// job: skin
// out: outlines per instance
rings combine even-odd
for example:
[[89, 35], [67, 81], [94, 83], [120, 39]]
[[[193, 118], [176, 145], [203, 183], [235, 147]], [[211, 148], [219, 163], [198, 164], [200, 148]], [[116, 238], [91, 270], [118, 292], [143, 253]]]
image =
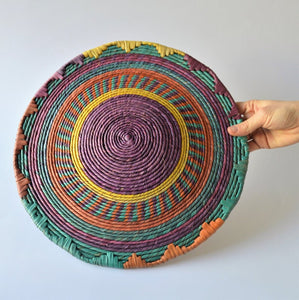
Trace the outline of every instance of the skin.
[[252, 100], [244, 102], [238, 102], [237, 105], [239, 111], [244, 117], [245, 121], [239, 124], [229, 127], [227, 132], [233, 136], [248, 136], [249, 140], [249, 151], [252, 151], [260, 149], [270, 149], [287, 146], [299, 142], [299, 101], [284, 101], [262, 100]]

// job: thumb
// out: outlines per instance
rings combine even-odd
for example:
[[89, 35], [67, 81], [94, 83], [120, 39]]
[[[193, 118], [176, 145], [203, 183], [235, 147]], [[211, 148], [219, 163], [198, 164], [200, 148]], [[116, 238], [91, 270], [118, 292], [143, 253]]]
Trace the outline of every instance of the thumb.
[[228, 133], [234, 136], [246, 136], [252, 133], [263, 125], [263, 119], [261, 114], [256, 113], [248, 119], [244, 121], [241, 123], [228, 127]]

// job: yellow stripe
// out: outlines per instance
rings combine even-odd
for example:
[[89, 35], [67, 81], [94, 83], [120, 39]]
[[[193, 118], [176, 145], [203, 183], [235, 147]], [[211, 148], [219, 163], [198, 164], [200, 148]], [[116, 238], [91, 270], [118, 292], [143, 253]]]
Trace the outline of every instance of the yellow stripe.
[[[100, 196], [110, 200], [121, 202], [139, 202], [156, 196], [166, 190], [178, 179], [186, 164], [189, 148], [189, 141], [188, 132], [184, 121], [178, 110], [173, 105], [163, 98], [153, 93], [144, 90], [133, 88], [124, 88], [110, 91], [100, 96], [86, 106], [79, 116], [75, 124], [71, 139], [71, 154], [76, 171], [83, 182], [93, 191], [99, 194]], [[155, 188], [146, 192], [138, 194], [128, 195], [114, 193], [103, 189], [98, 186], [89, 179], [84, 172], [84, 168], [80, 159], [78, 149], [79, 134], [85, 120], [94, 108], [95, 108], [101, 103], [113, 97], [125, 94], [132, 94], [144, 96], [160, 103], [170, 111], [175, 118], [180, 128], [182, 140], [182, 145], [180, 158], [177, 165], [174, 170], [165, 181]]]
[[98, 47], [88, 50], [82, 53], [86, 57], [94, 58], [92, 57], [98, 58], [102, 53], [104, 51], [110, 46], [116, 45], [117, 47], [121, 48], [127, 52], [127, 53], [134, 49], [136, 47], [138, 47], [142, 45], [147, 45], [154, 46], [157, 50], [161, 57], [162, 57], [176, 53], [181, 55], [184, 56], [185, 54], [184, 52], [162, 45], [155, 43], [143, 41], [117, 41], [102, 45]]

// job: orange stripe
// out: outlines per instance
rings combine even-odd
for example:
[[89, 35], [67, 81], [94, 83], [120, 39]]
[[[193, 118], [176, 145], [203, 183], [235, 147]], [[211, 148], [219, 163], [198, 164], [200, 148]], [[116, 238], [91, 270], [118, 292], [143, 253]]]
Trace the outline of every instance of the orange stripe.
[[97, 98], [95, 91], [95, 85], [93, 85], [90, 90], [91, 90], [91, 94], [93, 98], [93, 101], [96, 97]]
[[168, 206], [164, 203], [162, 194], [158, 195], [160, 206], [161, 211], [161, 215], [168, 210], [167, 207]]
[[[197, 178], [198, 177], [198, 173], [196, 173], [196, 171], [192, 169], [189, 165], [190, 164], [186, 164], [185, 168], [186, 170], [187, 171], [193, 175], [193, 176]], [[191, 162], [195, 161], [192, 159], [193, 160], [190, 159]]]
[[114, 209], [114, 213], [113, 220], [115, 220], [116, 222], [117, 218], [117, 214], [121, 211], [122, 207], [121, 203], [118, 203], [116, 208]]
[[[73, 163], [73, 161], [71, 159], [67, 158], [62, 159], [59, 157], [57, 157], [56, 161], [59, 162], [63, 163], [64, 162], [69, 163]], [[58, 151], [55, 153], [62, 154], [64, 153], [62, 152], [58, 152]]]
[[155, 211], [154, 206], [154, 204], [155, 206], [154, 201], [152, 197], [151, 199], [149, 199], [150, 214], [150, 216], [154, 216], [155, 215]]
[[137, 212], [138, 220], [142, 220], [143, 211], [142, 202], [139, 202], [137, 205]]
[[[135, 74], [130, 74], [128, 78], [126, 83], [126, 87], [128, 87], [130, 82], [132, 81], [133, 77]], [[132, 87], [136, 87], [134, 86], [136, 85], [132, 86]], [[138, 80], [137, 81], [138, 83]]]
[[[80, 102], [78, 98], [76, 98], [76, 105], [81, 109], [79, 110], [83, 110], [85, 107], [81, 101]], [[84, 100], [85, 102], [85, 99]]]
[[80, 193], [84, 191], [84, 186], [82, 187], [80, 187], [79, 190], [78, 190], [73, 194], [71, 194], [75, 197], [77, 197]]
[[101, 82], [99, 81], [100, 82], [96, 83], [98, 87], [99, 93], [101, 96], [104, 92], [103, 91], [103, 88]]
[[191, 188], [193, 183], [191, 181], [183, 172], [181, 175], [182, 180]]
[[130, 202], [127, 206], [127, 209], [125, 215], [124, 221], [128, 221], [130, 216], [130, 214], [133, 208], [132, 209], [132, 205]]
[[69, 180], [76, 179], [76, 181], [78, 181], [74, 175], [61, 175], [58, 177], [62, 180], [64, 180], [66, 178], [71, 179]]
[[179, 193], [181, 198], [183, 198], [183, 196], [185, 193], [182, 189], [179, 183], [178, 182], [177, 180], [175, 183], [175, 185]]
[[[187, 102], [185, 103], [183, 103], [175, 105], [178, 109], [180, 108], [184, 108], [186, 110], [191, 113], [195, 113], [192, 106], [190, 107], [193, 109], [189, 109], [189, 108], [185, 106], [190, 103]], [[183, 111], [182, 114], [184, 113]], [[187, 113], [186, 111], [185, 113]]]
[[67, 143], [69, 141], [66, 139], [64, 139], [58, 136], [57, 135], [56, 139], [64, 143]]
[[113, 202], [108, 202], [108, 206], [107, 204], [106, 206], [99, 215], [99, 216], [103, 216], [104, 217], [109, 210], [114, 204]]
[[98, 198], [96, 202], [91, 205], [87, 210], [87, 211], [91, 211], [105, 199], [101, 197], [99, 198]]
[[84, 90], [82, 94], [83, 94], [84, 99], [87, 103], [88, 105], [90, 102], [90, 100], [87, 94], [86, 90]]
[[165, 90], [159, 95], [163, 97], [164, 95], [170, 92], [173, 88], [169, 86], [165, 89], [167, 90]]
[[63, 131], [65, 131], [63, 132], [69, 135], [72, 133], [72, 130], [66, 129], [68, 128], [60, 127], [60, 132]]
[[112, 78], [115, 76], [111, 76], [108, 81], [108, 90], [110, 91], [112, 87]]
[[64, 117], [63, 122], [72, 127], [74, 127], [74, 125], [75, 123], [67, 118], [65, 118]]
[[172, 193], [172, 191], [168, 190], [166, 192], [169, 197], [171, 203], [171, 207], [173, 207], [175, 205], [175, 201], [174, 196]]

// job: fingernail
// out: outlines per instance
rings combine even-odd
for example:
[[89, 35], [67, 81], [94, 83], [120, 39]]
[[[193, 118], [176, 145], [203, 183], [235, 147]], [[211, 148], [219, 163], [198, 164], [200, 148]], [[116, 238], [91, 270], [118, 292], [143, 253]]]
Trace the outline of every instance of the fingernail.
[[230, 125], [229, 129], [231, 133], [236, 133], [238, 130], [237, 126], [235, 125], [231, 126]]

